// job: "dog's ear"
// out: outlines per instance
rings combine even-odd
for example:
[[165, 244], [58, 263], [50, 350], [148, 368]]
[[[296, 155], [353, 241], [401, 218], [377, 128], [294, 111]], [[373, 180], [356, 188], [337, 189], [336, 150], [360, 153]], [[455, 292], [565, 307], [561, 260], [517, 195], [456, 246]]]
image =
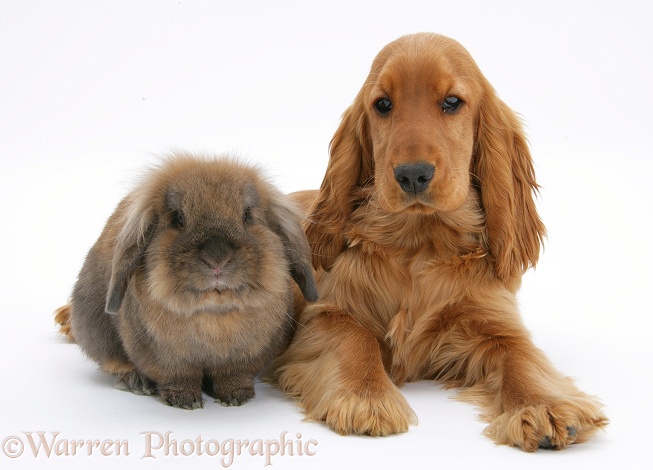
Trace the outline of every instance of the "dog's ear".
[[368, 120], [363, 103], [363, 94], [361, 90], [353, 103], [345, 112], [339, 127], [330, 143], [330, 158], [324, 178], [317, 196], [313, 203], [306, 222], [305, 229], [312, 251], [314, 267], [329, 270], [336, 258], [346, 247], [344, 232], [345, 226], [353, 210], [356, 197], [356, 190], [372, 180], [374, 164], [371, 149]]
[[495, 92], [488, 84], [486, 93], [480, 105], [478, 118], [475, 151], [471, 170], [476, 183], [480, 188], [481, 197], [486, 219], [486, 227], [490, 253], [494, 260], [497, 275], [503, 279], [519, 277], [530, 267], [536, 265], [545, 233], [545, 228], [537, 213], [534, 198], [539, 188], [536, 182], [532, 160], [521, 122], [515, 113], [497, 97]]

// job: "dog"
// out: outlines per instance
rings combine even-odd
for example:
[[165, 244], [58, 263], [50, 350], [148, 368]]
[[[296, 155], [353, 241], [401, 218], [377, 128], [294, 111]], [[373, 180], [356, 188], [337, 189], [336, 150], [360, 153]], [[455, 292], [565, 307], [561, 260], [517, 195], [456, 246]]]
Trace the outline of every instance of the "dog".
[[561, 449], [583, 441], [608, 422], [597, 399], [580, 391], [569, 378], [562, 375], [533, 343], [520, 318], [515, 297], [524, 271], [536, 265], [546, 232], [533, 200], [538, 191], [532, 160], [520, 120], [497, 95], [468, 52], [457, 41], [436, 34], [422, 33], [398, 38], [380, 51], [362, 88], [346, 112], [330, 144], [330, 159], [320, 190], [295, 193], [294, 198], [306, 209], [305, 230], [311, 246], [321, 300], [307, 304], [298, 297], [300, 326], [290, 347], [275, 361], [272, 379], [301, 404], [308, 418], [324, 421], [339, 434], [388, 435], [407, 431], [417, 418], [398, 388], [405, 382], [430, 379], [461, 389], [461, 398], [479, 406], [488, 425], [484, 433], [496, 442], [531, 451], [541, 448]]

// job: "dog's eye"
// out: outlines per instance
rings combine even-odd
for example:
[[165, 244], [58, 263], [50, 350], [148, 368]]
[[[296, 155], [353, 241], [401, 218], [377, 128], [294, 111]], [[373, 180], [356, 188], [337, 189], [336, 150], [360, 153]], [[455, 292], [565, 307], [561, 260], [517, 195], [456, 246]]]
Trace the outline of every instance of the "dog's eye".
[[452, 113], [458, 110], [463, 101], [454, 96], [449, 96], [444, 99], [442, 104], [442, 108], [444, 112], [448, 113]]
[[175, 228], [179, 229], [184, 227], [185, 225], [185, 219], [182, 213], [178, 211], [173, 211], [171, 215], [171, 225]]
[[378, 100], [377, 100], [374, 105], [377, 110], [383, 115], [386, 115], [391, 111], [392, 107], [392, 103], [390, 99], [386, 98], [382, 98]]

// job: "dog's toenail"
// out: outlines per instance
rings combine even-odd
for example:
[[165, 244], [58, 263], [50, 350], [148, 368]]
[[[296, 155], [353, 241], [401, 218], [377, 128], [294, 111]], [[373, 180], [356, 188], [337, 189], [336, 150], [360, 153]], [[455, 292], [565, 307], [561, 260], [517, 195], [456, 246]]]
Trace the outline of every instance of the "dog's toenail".
[[555, 449], [558, 447], [557, 446], [552, 444], [550, 439], [547, 435], [539, 444], [539, 448], [544, 449]]
[[572, 437], [576, 437], [577, 433], [576, 429], [573, 427], [569, 427], [567, 428], [568, 434], [568, 436], [574, 438]]

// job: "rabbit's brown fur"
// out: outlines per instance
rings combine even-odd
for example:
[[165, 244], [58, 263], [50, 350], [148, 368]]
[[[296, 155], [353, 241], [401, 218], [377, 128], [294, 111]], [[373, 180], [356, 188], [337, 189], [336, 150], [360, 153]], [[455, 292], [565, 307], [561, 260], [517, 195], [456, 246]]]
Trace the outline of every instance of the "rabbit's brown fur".
[[240, 405], [254, 396], [253, 379], [289, 342], [293, 331], [292, 278], [296, 281], [307, 300], [315, 300], [317, 296], [310, 263], [310, 251], [294, 206], [262, 177], [256, 169], [227, 158], [203, 159], [187, 155], [175, 155], [148, 173], [142, 181], [117, 207], [96, 243], [91, 249], [74, 288], [70, 305], [58, 310], [57, 319], [66, 333], [106, 372], [120, 375], [127, 388], [141, 394], [159, 393], [169, 405], [191, 409], [202, 406], [202, 384], [210, 395], [228, 405]]

